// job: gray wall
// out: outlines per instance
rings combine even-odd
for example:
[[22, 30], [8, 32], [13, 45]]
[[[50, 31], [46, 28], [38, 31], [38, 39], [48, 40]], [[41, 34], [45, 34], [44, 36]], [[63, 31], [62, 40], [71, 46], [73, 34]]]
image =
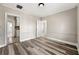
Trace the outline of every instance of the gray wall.
[[0, 46], [4, 45], [5, 43], [5, 13], [8, 13], [6, 12], [14, 14], [19, 15], [21, 16], [20, 23], [20, 28], [21, 26], [20, 32], [21, 34], [20, 35], [21, 41], [24, 41], [25, 40], [34, 38], [36, 33], [36, 20], [39, 18], [37, 17], [25, 14], [19, 11], [14, 10], [7, 7], [1, 6], [0, 4]]
[[47, 35], [46, 36], [51, 38], [55, 38], [59, 40], [65, 41], [73, 43], [77, 43], [77, 8], [74, 8], [72, 9], [58, 13], [44, 18], [45, 19], [47, 20]]

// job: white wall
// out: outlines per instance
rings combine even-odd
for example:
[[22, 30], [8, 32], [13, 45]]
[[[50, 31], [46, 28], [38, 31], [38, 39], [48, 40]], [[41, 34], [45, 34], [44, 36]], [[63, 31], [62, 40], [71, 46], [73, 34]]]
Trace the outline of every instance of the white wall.
[[47, 20], [47, 33], [46, 37], [55, 38], [59, 40], [60, 40], [72, 43], [77, 44], [77, 8], [74, 8], [72, 9], [58, 13], [44, 18], [45, 19]]
[[22, 19], [21, 21], [20, 19], [20, 24], [21, 28], [20, 26], [21, 29], [20, 30], [21, 40], [26, 40], [31, 39], [36, 37], [36, 22], [37, 18], [32, 16], [28, 16], [24, 15]]
[[1, 6], [0, 4], [0, 46], [3, 46], [5, 43], [5, 13], [10, 13], [15, 14], [21, 16], [20, 23], [20, 28], [21, 26], [20, 31], [21, 32], [20, 37], [21, 39], [20, 40], [22, 41], [30, 39], [28, 38], [33, 39], [35, 37], [36, 31], [36, 20], [39, 18], [37, 17], [25, 14], [19, 11], [14, 10], [7, 7]]
[[3, 7], [0, 7], [0, 46], [4, 46], [3, 45], [5, 42], [5, 29], [4, 24], [5, 26], [4, 21], [5, 21], [3, 15], [4, 17], [4, 14]]
[[77, 10], [78, 11], [77, 16], [77, 34], [78, 46], [77, 45], [78, 49], [78, 54], [79, 52], [79, 4]]

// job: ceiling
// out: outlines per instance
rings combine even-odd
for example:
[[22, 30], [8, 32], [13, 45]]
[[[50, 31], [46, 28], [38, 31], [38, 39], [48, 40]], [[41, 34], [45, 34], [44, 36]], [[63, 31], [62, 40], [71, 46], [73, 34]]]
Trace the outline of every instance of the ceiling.
[[20, 10], [21, 11], [30, 15], [32, 15], [40, 17], [45, 17], [59, 12], [67, 10], [73, 8], [78, 4], [76, 3], [45, 3], [45, 6], [44, 7], [40, 7], [39, 8], [38, 3], [4, 3], [2, 5], [16, 10], [19, 10], [19, 9], [16, 8], [16, 5], [18, 4], [23, 6], [23, 9]]

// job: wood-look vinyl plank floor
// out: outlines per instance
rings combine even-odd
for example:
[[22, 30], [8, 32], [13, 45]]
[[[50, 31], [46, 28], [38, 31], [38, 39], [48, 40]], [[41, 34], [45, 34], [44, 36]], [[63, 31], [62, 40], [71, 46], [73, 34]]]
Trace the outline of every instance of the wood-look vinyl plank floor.
[[[55, 42], [48, 40], [46, 41], [46, 39], [42, 39], [45, 41], [48, 43], [57, 47], [65, 50], [66, 52], [67, 53], [71, 55], [78, 54], [78, 52], [76, 46], [70, 47], [72, 45], [68, 46], [66, 46], [70, 44], [64, 45], [66, 44], [62, 44], [62, 45], [58, 43], [58, 44]], [[75, 47], [75, 48], [74, 49], [74, 47]]]
[[14, 44], [13, 43], [14, 50], [16, 55], [20, 55], [20, 53], [17, 46]]
[[29, 40], [28, 41], [20, 42], [13, 43], [1, 48], [0, 49], [0, 55], [78, 55], [77, 47], [72, 45], [60, 42], [59, 42], [45, 38], [41, 37], [38, 38]]
[[39, 41], [38, 39], [36, 40], [42, 43], [51, 48], [60, 52], [64, 54], [67, 54], [64, 52], [66, 51], [62, 49], [55, 46], [49, 44], [44, 41]]
[[[72, 50], [77, 51], [77, 47], [76, 46], [70, 47], [73, 45], [68, 46], [70, 45], [68, 44], [63, 43], [50, 40], [46, 39], [41, 39], [47, 42], [48, 43], [54, 43], [55, 45], [59, 45], [59, 46]], [[74, 47], [75, 47], [75, 48], [74, 49]]]
[[39, 48], [34, 45], [32, 45], [34, 44], [30, 41], [27, 42], [33, 47], [33, 49], [37, 54], [37, 55], [41, 54], [39, 55], [44, 55], [44, 53], [40, 50], [39, 49]]
[[13, 44], [9, 44], [8, 47], [8, 51], [9, 49], [8, 54], [10, 55], [14, 55], [15, 54], [13, 46]]
[[3, 49], [3, 51], [4, 49], [3, 54], [8, 55], [8, 51], [9, 51], [7, 46]]
[[15, 43], [15, 44], [17, 47], [21, 55], [27, 55], [27, 53], [23, 47], [22, 47], [20, 43]]
[[46, 49], [41, 48], [40, 50], [40, 47], [33, 43], [32, 39], [31, 42], [31, 44], [36, 48], [42, 52], [46, 55], [50, 55], [51, 54], [46, 51], [44, 50]]
[[0, 56], [2, 53], [2, 48], [0, 48]]
[[47, 50], [51, 52], [53, 53], [51, 54], [60, 54], [61, 55], [63, 53], [60, 53], [57, 51], [48, 47], [45, 45], [44, 45], [41, 43], [37, 41], [35, 41], [36, 44], [42, 48]]
[[48, 52], [50, 55], [57, 55], [55, 53], [47, 49], [43, 46], [39, 44], [40, 43], [33, 41], [35, 40], [31, 40], [35, 43], [34, 44]]

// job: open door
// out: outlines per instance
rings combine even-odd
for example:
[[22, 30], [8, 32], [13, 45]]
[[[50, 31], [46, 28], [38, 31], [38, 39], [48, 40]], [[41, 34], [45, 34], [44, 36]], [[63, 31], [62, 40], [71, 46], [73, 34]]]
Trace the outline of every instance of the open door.
[[7, 44], [15, 43], [16, 42], [20, 42], [20, 22], [19, 17], [13, 16], [11, 15], [7, 15]]

